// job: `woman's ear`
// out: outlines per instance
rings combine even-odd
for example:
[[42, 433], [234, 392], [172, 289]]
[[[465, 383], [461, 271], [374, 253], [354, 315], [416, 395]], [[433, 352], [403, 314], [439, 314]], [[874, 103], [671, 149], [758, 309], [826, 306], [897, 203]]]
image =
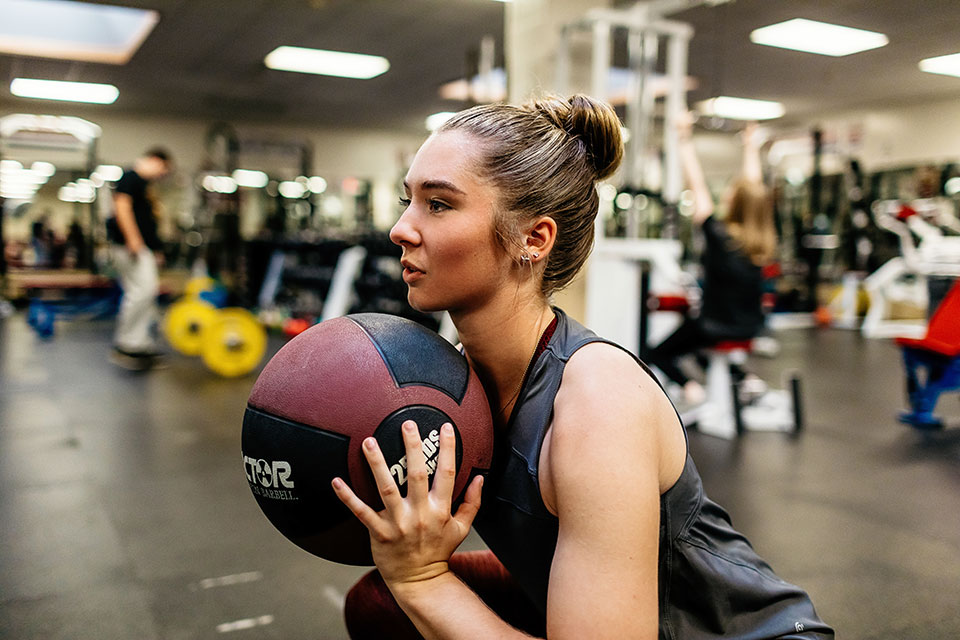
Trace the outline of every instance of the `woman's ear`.
[[525, 253], [529, 255], [532, 262], [537, 262], [546, 259], [552, 249], [556, 239], [557, 231], [557, 225], [554, 219], [548, 216], [543, 216], [533, 221], [532, 225], [528, 228], [524, 245]]

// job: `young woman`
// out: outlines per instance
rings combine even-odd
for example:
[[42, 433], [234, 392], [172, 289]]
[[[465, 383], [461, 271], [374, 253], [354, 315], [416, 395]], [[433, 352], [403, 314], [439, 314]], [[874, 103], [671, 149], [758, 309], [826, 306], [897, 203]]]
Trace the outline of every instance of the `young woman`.
[[[805, 592], [780, 580], [731, 526], [724, 511], [705, 498], [676, 412], [648, 370], [626, 351], [602, 340], [549, 304], [549, 294], [571, 281], [589, 254], [598, 202], [594, 184], [615, 172], [622, 155], [619, 121], [611, 108], [582, 95], [567, 99], [546, 99], [521, 106], [493, 105], [475, 107], [457, 115], [422, 145], [405, 179], [405, 210], [390, 235], [403, 249], [402, 262], [411, 305], [425, 311], [448, 309], [458, 330], [464, 353], [486, 388], [495, 421], [496, 445], [492, 471], [469, 486], [463, 504], [451, 515], [454, 450], [452, 428], [442, 429], [438, 467], [431, 488], [415, 424], [403, 426], [409, 471], [407, 496], [402, 498], [372, 437], [363, 446], [386, 508], [373, 512], [339, 478], [332, 483], [339, 497], [369, 529], [376, 570], [360, 581], [347, 596], [346, 621], [352, 638], [517, 638], [535, 636], [553, 639], [698, 638], [831, 638], [833, 632], [818, 619]], [[453, 554], [473, 524], [492, 551]]]
[[[763, 291], [762, 267], [773, 258], [776, 242], [771, 199], [762, 182], [760, 156], [755, 123], [748, 124], [742, 136], [744, 146], [742, 174], [728, 189], [724, 196], [726, 216], [722, 222], [714, 214], [714, 204], [691, 139], [693, 121], [690, 114], [683, 114], [678, 123], [680, 157], [685, 176], [694, 196], [693, 224], [702, 230], [706, 245], [701, 259], [704, 273], [702, 306], [698, 316], [686, 318], [679, 328], [649, 353], [647, 360], [684, 389], [685, 399], [692, 404], [702, 401], [706, 394], [700, 383], [688, 377], [679, 366], [679, 358], [724, 340], [739, 340], [753, 338], [762, 330], [765, 320], [761, 304]], [[737, 367], [735, 374], [742, 379], [745, 373]]]

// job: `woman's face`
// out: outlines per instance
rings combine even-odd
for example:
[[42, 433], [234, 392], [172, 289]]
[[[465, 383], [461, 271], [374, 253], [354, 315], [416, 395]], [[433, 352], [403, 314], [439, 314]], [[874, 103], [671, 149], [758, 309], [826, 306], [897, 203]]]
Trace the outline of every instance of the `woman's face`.
[[476, 308], [490, 301], [502, 289], [510, 273], [511, 261], [497, 241], [494, 232], [494, 217], [497, 189], [478, 175], [480, 144], [474, 136], [460, 131], [448, 131], [429, 138], [418, 151], [404, 181], [404, 211], [390, 233], [391, 240], [402, 247], [403, 280], [408, 284], [408, 300], [413, 307], [422, 311], [449, 310], [453, 312]]

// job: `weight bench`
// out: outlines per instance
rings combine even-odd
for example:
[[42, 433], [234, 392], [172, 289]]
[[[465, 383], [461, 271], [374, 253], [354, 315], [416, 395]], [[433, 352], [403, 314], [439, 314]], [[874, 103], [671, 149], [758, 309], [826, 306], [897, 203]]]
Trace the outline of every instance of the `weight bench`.
[[696, 422], [696, 429], [705, 434], [731, 440], [747, 431], [771, 431], [797, 433], [802, 429], [802, 415], [800, 397], [800, 381], [796, 373], [787, 374], [785, 390], [769, 389], [747, 402], [743, 402], [739, 383], [735, 382], [731, 370], [731, 365], [744, 363], [752, 345], [750, 340], [719, 342], [707, 350], [708, 364], [706, 371], [707, 400], [686, 419]]
[[960, 278], [952, 286], [931, 317], [925, 337], [921, 339], [897, 338], [896, 343], [901, 346], [905, 365], [907, 394], [911, 411], [901, 413], [898, 417], [900, 421], [919, 429], [931, 430], [943, 428], [943, 422], [933, 414], [940, 395], [946, 391], [960, 390]]
[[67, 272], [63, 273], [48, 272], [33, 274], [18, 274], [19, 285], [26, 293], [30, 300], [27, 316], [28, 323], [41, 338], [51, 338], [54, 333], [54, 323], [57, 317], [69, 317], [83, 314], [93, 317], [108, 317], [116, 314], [121, 294], [116, 284], [110, 278], [86, 273]]

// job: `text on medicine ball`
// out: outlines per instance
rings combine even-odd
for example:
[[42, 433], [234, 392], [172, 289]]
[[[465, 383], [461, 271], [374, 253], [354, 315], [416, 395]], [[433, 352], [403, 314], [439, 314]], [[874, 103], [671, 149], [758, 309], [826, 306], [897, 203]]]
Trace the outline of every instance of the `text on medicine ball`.
[[[422, 442], [422, 449], [423, 453], [426, 458], [426, 465], [429, 476], [435, 472], [438, 461], [437, 453], [439, 449], [439, 431], [434, 428]], [[391, 473], [395, 478], [398, 485], [402, 486], [406, 483], [407, 475], [407, 458], [405, 454], [397, 463], [393, 464], [390, 468]]]
[[292, 471], [290, 463], [286, 461], [270, 461], [244, 456], [243, 458], [246, 477], [251, 484], [258, 484], [266, 488], [285, 488], [290, 489], [294, 488], [294, 483], [290, 478]]

